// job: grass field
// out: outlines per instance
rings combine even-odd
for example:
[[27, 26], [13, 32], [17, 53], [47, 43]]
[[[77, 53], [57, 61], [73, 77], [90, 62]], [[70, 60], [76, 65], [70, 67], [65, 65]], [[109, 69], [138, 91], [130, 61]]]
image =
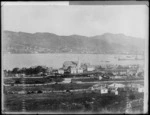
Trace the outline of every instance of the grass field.
[[[57, 93], [43, 94], [39, 94], [21, 95], [14, 94], [10, 95], [5, 95], [4, 104], [5, 102], [4, 108], [8, 111], [21, 111], [22, 109], [22, 100], [25, 100], [25, 105], [26, 111], [31, 112], [43, 112], [41, 111], [48, 112], [60, 112], [58, 111], [65, 112], [81, 112], [81, 111], [85, 112], [89, 111], [94, 112], [101, 112], [105, 110], [105, 111], [118, 112], [124, 112], [126, 104], [126, 99], [125, 92], [121, 93], [118, 96], [107, 94], [102, 95], [98, 93], [93, 92], [91, 93], [79, 92], [81, 93]], [[143, 94], [136, 94], [136, 97], [134, 98], [138, 98], [143, 97]]]
[[[9, 91], [20, 91], [24, 89], [26, 91], [32, 91], [45, 90], [43, 91], [52, 90], [67, 90], [82, 89], [86, 89], [94, 85], [95, 84], [97, 83], [91, 83], [79, 84], [73, 83], [65, 84], [61, 84], [57, 83], [59, 84], [54, 84], [39, 86], [26, 86], [28, 87], [20, 86], [4, 86], [4, 88], [6, 92]], [[102, 82], [99, 84], [106, 84], [108, 85], [113, 83], [113, 82], [108, 82], [110, 81], [104, 83]], [[139, 82], [135, 82], [142, 85], [144, 85], [144, 81], [137, 81]], [[129, 83], [124, 82], [121, 84], [125, 84], [125, 85]], [[114, 83], [116, 82], [114, 81]]]
[[[76, 81], [89, 82], [102, 81], [125, 81], [126, 79], [104, 79], [99, 80], [99, 78], [95, 78], [97, 77], [93, 78], [85, 78], [87, 79], [83, 78], [74, 79], [71, 81]], [[140, 78], [133, 79], [129, 78], [131, 79], [127, 79], [127, 80], [133, 81], [136, 80], [144, 80]]]
[[22, 84], [23, 79], [24, 81], [24, 83], [27, 84], [36, 84], [47, 83], [52, 82], [52, 79], [50, 78], [12, 78], [8, 79], [4, 79], [4, 83], [7, 84], [14, 83], [18, 84]]
[[[13, 83], [18, 84], [22, 84], [22, 82], [23, 80], [25, 84], [38, 84], [49, 83], [54, 81], [55, 82], [59, 82], [63, 81], [63, 78], [57, 78], [43, 77], [44, 78], [40, 77], [42, 78], [10, 78], [4, 79], [4, 83], [7, 84], [12, 84]], [[72, 81], [76, 81], [89, 82], [104, 81], [125, 81], [125, 79], [104, 79], [100, 80], [96, 77], [90, 78], [91, 77], [87, 78], [82, 78], [78, 77], [78, 79], [72, 79]], [[138, 78], [135, 79], [131, 78], [133, 79], [129, 78], [131, 79], [127, 79], [131, 81], [138, 80], [142, 80], [144, 79]]]
[[5, 91], [20, 91], [24, 89], [24, 90], [28, 91], [32, 91], [45, 90], [66, 90], [81, 89], [86, 89], [92, 86], [93, 84], [94, 86], [94, 82], [92, 85], [92, 83], [86, 84], [79, 84], [71, 83], [69, 84], [53, 84], [45, 86], [33, 86], [29, 87], [19, 86], [4, 86]]
[[[95, 112], [97, 113], [102, 112], [106, 112], [110, 113], [115, 112], [124, 113], [126, 104], [126, 92], [119, 92], [119, 95], [107, 94], [103, 95], [97, 92], [89, 92], [89, 93], [82, 91], [84, 92], [74, 92], [68, 93], [70, 92], [58, 93], [53, 93], [45, 94], [41, 93], [35, 94], [28, 94], [24, 95], [16, 94], [4, 94], [4, 105], [5, 111], [9, 112], [14, 111], [12, 112], [17, 112], [22, 111], [23, 104], [23, 100], [25, 101], [24, 105], [27, 112], [78, 112]], [[73, 83], [65, 84], [61, 84], [57, 83], [59, 84], [55, 84], [40, 86], [32, 86], [28, 87], [20, 86], [4, 86], [5, 91], [23, 91], [21, 90], [30, 91], [37, 91], [42, 90], [40, 91], [53, 90], [67, 90], [82, 89], [86, 89], [92, 86], [97, 83], [87, 83], [79, 84]], [[135, 94], [133, 93], [131, 94], [136, 96], [130, 96], [135, 99], [142, 98], [143, 98], [143, 93], [139, 94]], [[108, 85], [114, 83], [112, 82], [103, 82], [102, 80], [101, 84], [106, 84]], [[135, 110], [139, 110], [142, 111], [142, 106], [134, 108]], [[143, 85], [145, 83], [142, 81], [141, 81], [136, 82]], [[124, 82], [121, 84], [127, 84], [132, 82], [135, 83], [132, 81], [130, 82]]]

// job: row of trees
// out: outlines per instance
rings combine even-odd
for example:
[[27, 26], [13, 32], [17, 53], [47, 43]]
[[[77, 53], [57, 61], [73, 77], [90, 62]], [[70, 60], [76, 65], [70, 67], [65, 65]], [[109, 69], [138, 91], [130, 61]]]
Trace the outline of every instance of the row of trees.
[[44, 73], [48, 72], [49, 68], [48, 67], [38, 66], [36, 67], [32, 68], [34, 67], [26, 68], [20, 68], [22, 69], [18, 68], [15, 68], [11, 70], [6, 71], [8, 70], [4, 70], [4, 73], [13, 74], [23, 74], [30, 75], [35, 74]]

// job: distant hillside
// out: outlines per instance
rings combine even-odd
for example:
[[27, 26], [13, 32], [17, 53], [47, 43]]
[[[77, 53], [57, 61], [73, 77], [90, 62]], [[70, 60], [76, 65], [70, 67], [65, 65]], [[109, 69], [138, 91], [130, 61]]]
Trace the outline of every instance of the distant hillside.
[[124, 53], [143, 53], [144, 49], [144, 41], [143, 39], [126, 36], [122, 34], [118, 34], [104, 33], [106, 34], [90, 37], [82, 36], [78, 35], [62, 36], [50, 33], [34, 33], [34, 34], [22, 32], [4, 31], [3, 34], [3, 51], [6, 53], [97, 53], [95, 54], [103, 53], [110, 54], [119, 53], [123, 54]]

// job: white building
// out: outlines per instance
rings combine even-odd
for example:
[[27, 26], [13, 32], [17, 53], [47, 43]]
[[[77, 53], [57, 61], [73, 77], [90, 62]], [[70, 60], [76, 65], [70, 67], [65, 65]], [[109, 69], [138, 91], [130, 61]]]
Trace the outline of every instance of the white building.
[[108, 93], [108, 89], [104, 87], [100, 86], [101, 87], [94, 88], [94, 90], [98, 91], [102, 94], [104, 94]]
[[63, 69], [59, 69], [58, 72], [60, 74], [64, 74], [64, 70]]
[[123, 76], [119, 76], [117, 75], [113, 77], [116, 79], [121, 79], [122, 77]]
[[28, 92], [24, 91], [19, 91], [18, 94], [26, 94]]
[[75, 68], [70, 68], [71, 75], [72, 74], [76, 74], [77, 73], [77, 69]]
[[94, 71], [96, 69], [92, 66], [88, 66], [87, 69], [87, 71]]
[[111, 84], [107, 87], [112, 88], [125, 88], [125, 85], [117, 83], [112, 83], [114, 84]]
[[100, 93], [103, 94], [104, 94], [108, 93], [108, 89], [103, 87], [103, 88], [100, 89]]
[[99, 80], [103, 79], [101, 78], [103, 77], [99, 76]]
[[19, 77], [19, 74], [15, 74], [15, 77]]
[[71, 83], [71, 78], [64, 78], [63, 84], [64, 83]]
[[82, 68], [78, 68], [77, 71], [79, 73], [83, 73], [83, 69]]
[[118, 95], [118, 91], [115, 89], [110, 91], [112, 92], [110, 93], [116, 94], [114, 95]]
[[121, 70], [120, 75], [126, 75], [128, 73], [126, 71], [122, 71]]
[[143, 87], [139, 87], [138, 90], [139, 94], [140, 93], [144, 92], [144, 88]]
[[128, 85], [129, 89], [130, 87], [132, 91], [136, 91], [140, 93], [144, 92], [144, 86], [143, 86], [139, 84], [132, 84]]
[[100, 84], [95, 84], [97, 85], [94, 85], [90, 88], [93, 92], [93, 90], [98, 91], [102, 94], [104, 94], [108, 93], [108, 88], [107, 90], [106, 85], [104, 86]]

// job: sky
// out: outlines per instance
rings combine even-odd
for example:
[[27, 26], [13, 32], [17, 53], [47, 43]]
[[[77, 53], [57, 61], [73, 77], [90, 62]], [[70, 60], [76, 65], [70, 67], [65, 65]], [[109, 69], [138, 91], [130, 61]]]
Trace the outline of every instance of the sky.
[[97, 6], [99, 5], [93, 6], [63, 6], [59, 5], [55, 6], [49, 5], [3, 5], [2, 10], [2, 28], [3, 30], [7, 30], [19, 32], [19, 31], [24, 32], [32, 33], [41, 32], [48, 32], [53, 33], [59, 35], [73, 35], [75, 34], [87, 36], [92, 36], [104, 34], [104, 33], [123, 34], [134, 37], [143, 38], [143, 39], [148, 38], [148, 7], [145, 5], [103, 5]]

